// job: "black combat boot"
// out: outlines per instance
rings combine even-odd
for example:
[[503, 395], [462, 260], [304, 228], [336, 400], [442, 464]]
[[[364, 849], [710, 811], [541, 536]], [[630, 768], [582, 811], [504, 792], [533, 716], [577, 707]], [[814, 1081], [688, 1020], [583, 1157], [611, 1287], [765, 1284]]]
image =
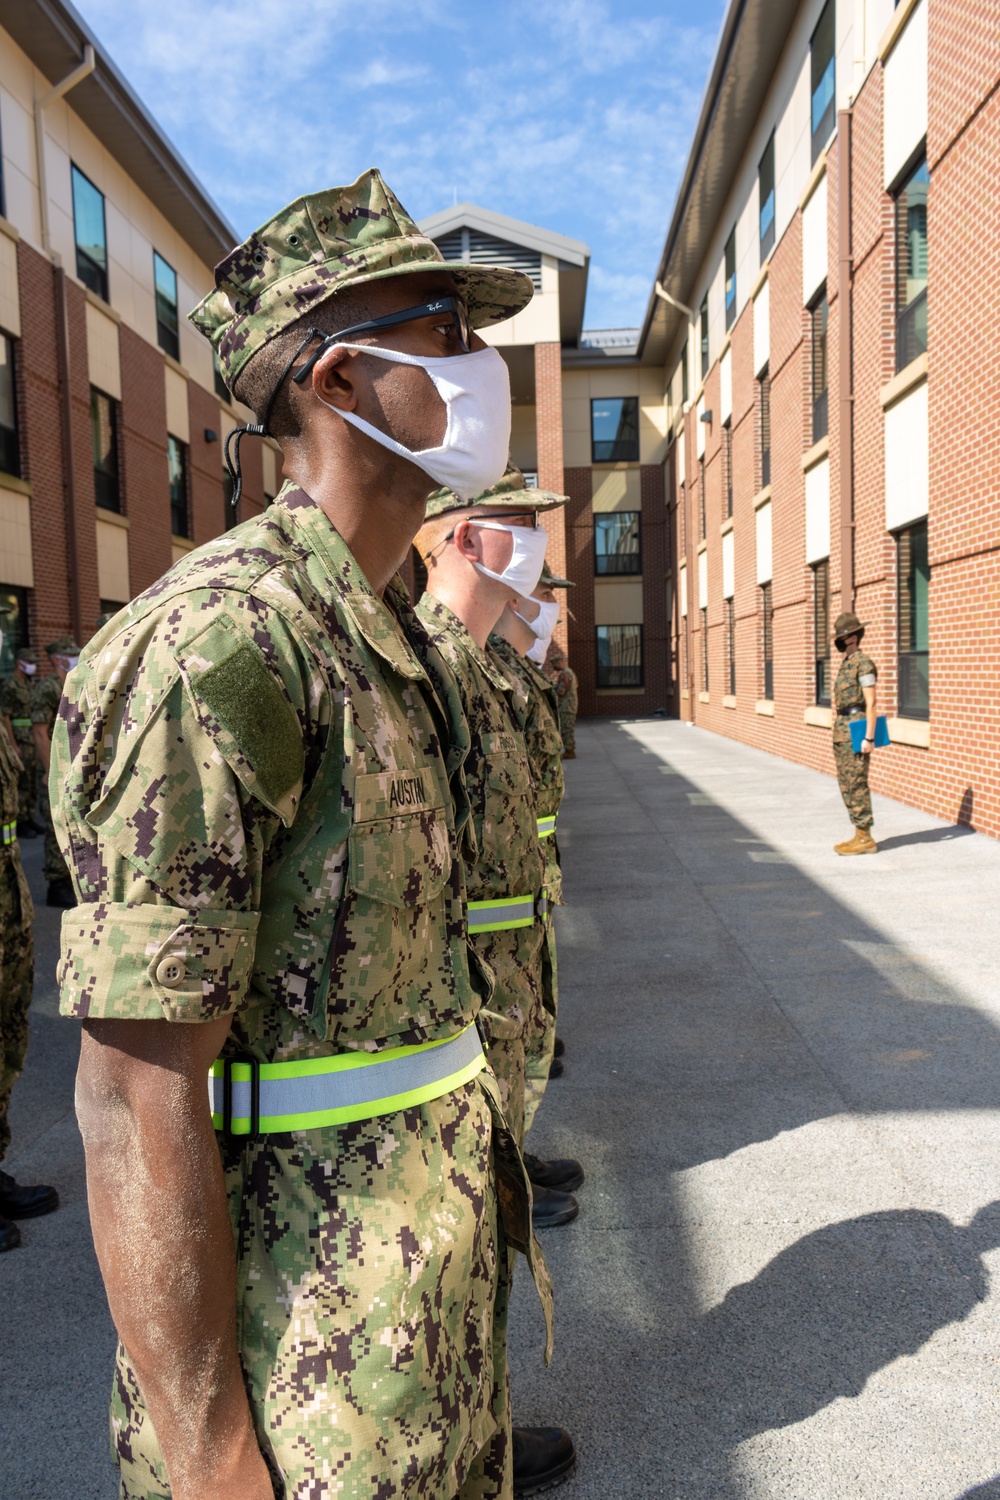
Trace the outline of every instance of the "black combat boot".
[[513, 1432], [513, 1485], [515, 1500], [536, 1495], [558, 1484], [571, 1473], [575, 1464], [575, 1450], [569, 1434], [562, 1428], [532, 1427], [514, 1427]]
[[536, 1186], [555, 1189], [570, 1194], [584, 1184], [585, 1176], [581, 1163], [573, 1159], [558, 1159], [546, 1161], [528, 1153], [524, 1153], [523, 1158], [529, 1179]]
[[18, 1184], [7, 1172], [0, 1171], [0, 1220], [26, 1219], [48, 1214], [59, 1207], [58, 1191], [53, 1187], [46, 1185], [23, 1186]]
[[572, 1222], [578, 1216], [579, 1206], [572, 1194], [555, 1190], [547, 1187], [533, 1185], [532, 1198], [532, 1224], [535, 1229], [556, 1227]]
[[67, 909], [71, 909], [78, 905], [71, 881], [67, 878], [62, 878], [48, 883], [46, 906]]

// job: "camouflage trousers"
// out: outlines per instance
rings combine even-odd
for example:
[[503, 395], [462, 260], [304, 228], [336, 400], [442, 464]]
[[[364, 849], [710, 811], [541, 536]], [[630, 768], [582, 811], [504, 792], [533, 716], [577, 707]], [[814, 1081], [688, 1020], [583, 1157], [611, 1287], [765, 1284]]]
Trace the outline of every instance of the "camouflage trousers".
[[16, 852], [0, 854], [0, 1161], [10, 1144], [10, 1131], [7, 1118], [12, 1088], [23, 1068], [28, 1042], [28, 1017], [33, 985], [34, 949], [31, 922], [32, 912], [24, 889]]
[[852, 823], [859, 829], [869, 829], [873, 821], [871, 797], [868, 785], [870, 756], [853, 753], [852, 743], [849, 737], [845, 740], [835, 738], [833, 746], [837, 777], [840, 791]]
[[527, 1043], [525, 1061], [525, 1135], [529, 1131], [546, 1090], [555, 1047], [558, 1000], [558, 980], [554, 912], [550, 912], [546, 927], [545, 943], [542, 953], [542, 987], [543, 1007], [541, 1023]]
[[559, 725], [564, 751], [569, 752], [575, 751], [575, 728], [578, 706], [578, 699], [576, 690], [572, 690], [559, 700]]
[[45, 879], [49, 884], [64, 880], [69, 881], [69, 873], [61, 852], [54, 832], [47, 779], [43, 777], [40, 798], [40, 806], [44, 827], [44, 862], [43, 867]]
[[[512, 1484], [506, 1333], [511, 1254], [498, 1205], [497, 1152], [523, 1176], [499, 1112], [495, 1082], [487, 1075], [429, 1104], [354, 1125], [264, 1138], [247, 1147], [225, 1140], [222, 1147], [238, 1261], [238, 1334], [245, 1377], [260, 1442], [282, 1500], [472, 1500], [510, 1500]], [[159, 1447], [125, 1351], [119, 1347], [111, 1407], [112, 1447], [120, 1469], [122, 1500], [163, 1500], [171, 1494]]]
[[33, 821], [38, 798], [40, 768], [33, 742], [19, 740], [17, 746], [18, 752], [22, 762], [22, 769], [19, 776], [19, 798], [18, 821]]

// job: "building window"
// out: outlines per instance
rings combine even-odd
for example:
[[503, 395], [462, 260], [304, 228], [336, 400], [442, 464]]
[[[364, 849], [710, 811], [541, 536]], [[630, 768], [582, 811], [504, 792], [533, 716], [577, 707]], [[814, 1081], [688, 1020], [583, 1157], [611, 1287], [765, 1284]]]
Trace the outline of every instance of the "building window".
[[707, 532], [706, 495], [705, 470], [705, 459], [703, 455], [699, 461], [699, 541], [705, 541]]
[[682, 405], [686, 405], [689, 400], [689, 371], [688, 344], [686, 339], [681, 358], [682, 374], [681, 378], [682, 384]]
[[597, 625], [596, 630], [597, 660], [597, 688], [642, 688], [643, 681], [642, 625]]
[[772, 132], [758, 166], [759, 206], [759, 256], [762, 265], [773, 246], [775, 241], [775, 174], [774, 133]]
[[174, 436], [168, 435], [168, 465], [172, 535], [183, 538], [189, 538], [191, 534], [189, 507], [188, 465], [187, 446]]
[[92, 387], [90, 407], [95, 500], [98, 507], [115, 512], [121, 512], [118, 447], [117, 405], [113, 399]]
[[760, 432], [761, 486], [766, 488], [771, 482], [771, 425], [769, 368], [765, 366], [758, 380]]
[[727, 519], [733, 517], [733, 474], [732, 451], [732, 430], [731, 419], [722, 426], [722, 452], [724, 473], [723, 478], [725, 497], [725, 515]]
[[829, 560], [823, 560], [813, 566], [815, 679], [815, 703], [822, 706], [829, 706], [831, 702], [830, 659], [830, 617]]
[[729, 696], [735, 696], [736, 692], [735, 622], [734, 598], [730, 598], [725, 601], [725, 639], [727, 688]]
[[835, 120], [835, 0], [828, 0], [810, 42], [811, 62], [811, 160], [814, 165], [833, 131]]
[[725, 325], [727, 330], [731, 327], [736, 315], [736, 231], [734, 227], [726, 243], [724, 257], [725, 287]]
[[77, 276], [87, 287], [104, 300], [108, 301], [108, 263], [104, 196], [76, 166], [71, 165]]
[[688, 545], [687, 534], [687, 518], [686, 487], [682, 481], [680, 486], [678, 502], [678, 509], [680, 517], [680, 549], [682, 554], [686, 554]]
[[623, 511], [596, 514], [594, 518], [595, 572], [597, 576], [620, 575], [636, 575], [642, 572], [641, 552], [640, 513], [636, 511]]
[[701, 623], [701, 657], [702, 679], [702, 691], [707, 694], [709, 690], [709, 663], [707, 606], [700, 609]]
[[927, 525], [925, 521], [898, 533], [897, 539], [899, 634], [899, 712], [901, 716], [923, 719], [929, 718], [929, 644], [928, 611], [929, 574]]
[[900, 370], [927, 350], [927, 205], [929, 176], [926, 159], [922, 159], [901, 186], [896, 197], [896, 369]]
[[0, 471], [20, 478], [21, 470], [19, 434], [17, 416], [17, 404], [14, 341], [6, 335], [0, 335]]
[[174, 270], [155, 250], [153, 257], [157, 334], [157, 341], [161, 349], [175, 359], [179, 359], [178, 307], [177, 278]]
[[708, 298], [707, 292], [700, 307], [700, 342], [701, 376], [702, 382], [707, 377], [709, 369], [709, 321]]
[[638, 397], [595, 399], [591, 401], [592, 463], [609, 463], [639, 460]]
[[522, 471], [526, 489], [538, 488], [538, 471], [524, 470]]
[[825, 289], [810, 309], [812, 385], [812, 442], [817, 442], [828, 434], [828, 303]]
[[774, 694], [773, 604], [772, 582], [761, 584], [762, 630], [763, 694], [765, 700], [773, 700]]
[[0, 584], [0, 631], [4, 637], [0, 651], [0, 677], [9, 676], [13, 671], [16, 652], [29, 645], [28, 599], [27, 590], [22, 587]]
[[232, 398], [222, 374], [217, 351], [213, 347], [213, 369], [215, 393], [219, 399], [227, 404], [231, 404]]

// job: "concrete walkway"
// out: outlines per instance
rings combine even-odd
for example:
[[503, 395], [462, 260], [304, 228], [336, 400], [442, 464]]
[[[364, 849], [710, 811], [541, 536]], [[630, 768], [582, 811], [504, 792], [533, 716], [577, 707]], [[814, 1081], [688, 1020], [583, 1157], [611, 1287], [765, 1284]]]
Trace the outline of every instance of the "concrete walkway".
[[[1000, 845], [877, 798], [878, 857], [841, 861], [830, 846], [849, 832], [833, 780], [673, 722], [583, 724], [560, 827], [569, 905], [558, 915], [566, 1076], [552, 1085], [529, 1143], [538, 1154], [578, 1154], [588, 1169], [579, 1221], [545, 1236], [558, 1299], [554, 1366], [542, 1369], [540, 1321], [527, 1279], [519, 1274], [512, 1329], [515, 1413], [521, 1423], [563, 1422], [575, 1434], [581, 1459], [565, 1500], [911, 1500], [1000, 1500], [1000, 1328], [989, 1273], [1000, 1268]], [[40, 977], [28, 1071], [15, 1092], [13, 1171], [59, 1184], [65, 1208], [24, 1228], [26, 1249], [0, 1259], [0, 1500], [111, 1500], [117, 1489], [106, 1456], [106, 1407], [113, 1338], [87, 1232], [80, 1147], [70, 1109], [77, 1027], [54, 1016], [55, 913], [40, 911]], [[26, 846], [36, 888], [41, 849]]]

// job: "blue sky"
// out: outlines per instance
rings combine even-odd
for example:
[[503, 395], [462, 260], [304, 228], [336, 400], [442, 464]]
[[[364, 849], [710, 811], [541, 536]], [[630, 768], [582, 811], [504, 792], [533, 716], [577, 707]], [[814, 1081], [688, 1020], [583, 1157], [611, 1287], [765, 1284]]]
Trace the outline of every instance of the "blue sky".
[[585, 241], [592, 251], [586, 323], [591, 328], [637, 325], [643, 317], [723, 15], [725, 0], [618, 0], [612, 5], [599, 0], [498, 0], [491, 5], [450, 0], [414, 0], [388, 6], [344, 0], [76, 0], [103, 45], [241, 236], [248, 233], [287, 201], [317, 187], [348, 182], [374, 164], [417, 219], [450, 205], [456, 197]]

